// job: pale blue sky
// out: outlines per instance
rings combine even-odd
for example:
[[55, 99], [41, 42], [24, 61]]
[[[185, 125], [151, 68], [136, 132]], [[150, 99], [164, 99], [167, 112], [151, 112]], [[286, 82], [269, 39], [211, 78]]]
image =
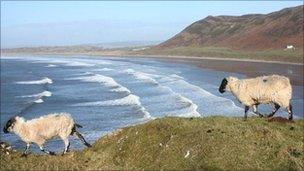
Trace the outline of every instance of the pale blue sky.
[[239, 15], [255, 13], [260, 13], [264, 14], [282, 9], [283, 8], [303, 5], [302, 1], [221, 1], [215, 1], [211, 2], [205, 1], [194, 2], [170, 1], [165, 2], [157, 1], [118, 1], [114, 2], [106, 1], [91, 1], [87, 2], [81, 1], [67, 1], [63, 2], [55, 1], [50, 1], [46, 2], [38, 1], [27, 2], [23, 1], [1, 1], [1, 44], [2, 48], [10, 47], [33, 46], [60, 45], [113, 42], [130, 41], [163, 41], [173, 36], [179, 32], [184, 28], [195, 21], [202, 19], [209, 15]]

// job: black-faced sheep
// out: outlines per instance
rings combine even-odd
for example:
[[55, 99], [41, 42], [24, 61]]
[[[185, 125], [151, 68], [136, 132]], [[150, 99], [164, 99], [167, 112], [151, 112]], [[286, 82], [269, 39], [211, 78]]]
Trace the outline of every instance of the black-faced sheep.
[[253, 112], [263, 118], [263, 115], [258, 112], [257, 108], [259, 104], [270, 104], [274, 107], [272, 113], [267, 116], [272, 117], [277, 111], [281, 107], [287, 110], [289, 114], [289, 120], [293, 120], [292, 106], [290, 101], [292, 96], [292, 88], [290, 83], [289, 78], [283, 76], [275, 75], [271, 75], [269, 76], [264, 76], [248, 79], [239, 79], [235, 77], [228, 77], [223, 79], [219, 88], [219, 92], [223, 93], [226, 91], [230, 91], [238, 100], [241, 103], [245, 106], [245, 113], [244, 118], [247, 119], [247, 113], [250, 107], [253, 107]]
[[80, 125], [76, 124], [70, 114], [66, 113], [61, 113], [57, 114], [51, 114], [43, 116], [42, 117], [26, 121], [23, 117], [16, 116], [12, 118], [8, 121], [3, 129], [4, 133], [8, 133], [10, 132], [14, 133], [20, 137], [23, 141], [27, 143], [26, 147], [22, 155], [25, 156], [31, 144], [35, 143], [39, 146], [40, 150], [48, 154], [52, 155], [56, 154], [54, 152], [48, 151], [43, 148], [43, 145], [47, 140], [58, 137], [64, 141], [65, 147], [63, 154], [68, 152], [70, 144], [68, 139], [69, 135], [76, 135], [82, 142], [82, 143], [88, 147], [92, 146], [84, 140], [83, 136], [76, 130], [76, 127], [81, 127]]

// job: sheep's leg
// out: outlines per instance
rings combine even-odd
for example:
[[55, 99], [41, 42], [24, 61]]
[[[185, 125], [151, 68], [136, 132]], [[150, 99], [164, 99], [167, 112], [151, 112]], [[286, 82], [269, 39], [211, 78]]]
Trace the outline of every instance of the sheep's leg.
[[249, 106], [245, 106], [245, 109], [244, 120], [247, 120], [247, 114], [250, 107]]
[[264, 117], [262, 114], [257, 111], [258, 105], [253, 105], [253, 112], [259, 116], [260, 117]]
[[87, 142], [86, 141], [82, 135], [77, 131], [75, 129], [75, 132], [74, 132], [76, 135], [81, 141], [84, 145], [88, 147], [93, 147]]
[[69, 138], [64, 138], [66, 139], [63, 139], [65, 146], [65, 148], [62, 155], [68, 152], [69, 151], [70, 143], [68, 139]]
[[51, 155], [55, 155], [55, 153], [51, 151], [45, 150], [42, 145], [39, 145], [40, 150], [45, 153]]
[[287, 107], [288, 115], [289, 113], [289, 118], [287, 119], [292, 120], [293, 119], [293, 115], [292, 106], [291, 104]]
[[267, 116], [267, 117], [271, 117], [277, 112], [280, 107], [281, 106], [275, 103], [273, 105], [273, 109], [272, 113]]
[[27, 152], [30, 147], [31, 144], [29, 143], [27, 143], [26, 147], [22, 155], [22, 157], [26, 157], [27, 156]]

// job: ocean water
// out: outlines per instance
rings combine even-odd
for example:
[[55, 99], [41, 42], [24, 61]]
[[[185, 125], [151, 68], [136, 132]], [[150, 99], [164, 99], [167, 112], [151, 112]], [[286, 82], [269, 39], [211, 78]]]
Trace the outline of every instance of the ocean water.
[[[75, 121], [84, 127], [78, 129], [91, 144], [107, 133], [119, 128], [148, 121], [153, 119], [167, 116], [190, 117], [204, 117], [214, 115], [237, 116], [243, 116], [244, 110], [230, 93], [219, 94], [218, 88], [222, 79], [227, 76], [236, 76], [240, 78], [246, 78], [241, 74], [214, 71], [200, 68], [188, 64], [159, 61], [155, 59], [96, 57], [53, 57], [1, 57], [1, 129], [10, 117], [17, 115], [30, 119], [54, 112], [66, 112], [71, 113]], [[303, 95], [294, 92], [293, 99], [295, 118], [302, 116], [303, 106]], [[14, 148], [21, 149], [26, 145], [15, 135], [1, 133], [1, 139], [12, 144]], [[48, 149], [58, 152], [63, 150], [64, 143], [60, 140], [51, 140], [44, 145]], [[83, 148], [82, 144], [75, 138], [71, 138], [71, 149], [75, 150]], [[261, 110], [269, 113], [272, 108], [262, 105]], [[287, 112], [280, 110], [277, 114], [287, 117]], [[295, 92], [303, 89], [303, 87], [294, 87]], [[38, 148], [34, 145], [31, 150], [38, 152]]]

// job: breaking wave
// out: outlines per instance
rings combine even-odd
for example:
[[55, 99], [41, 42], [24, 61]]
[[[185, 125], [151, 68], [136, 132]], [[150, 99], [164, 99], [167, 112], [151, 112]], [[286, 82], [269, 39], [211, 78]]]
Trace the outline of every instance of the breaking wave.
[[21, 81], [15, 83], [19, 84], [52, 84], [53, 82], [50, 78], [46, 77], [44, 77], [44, 78], [40, 80], [26, 81]]
[[57, 65], [51, 64], [48, 65], [44, 67], [57, 67]]
[[41, 99], [38, 99], [33, 102], [37, 103], [41, 103], [45, 102]]
[[69, 66], [88, 66], [86, 67], [94, 66], [94, 64], [92, 64], [81, 62], [76, 62], [78, 61], [74, 62], [69, 62], [64, 65]]
[[156, 85], [159, 83], [156, 80], [151, 77], [152, 74], [145, 73], [143, 72], [135, 71], [132, 69], [127, 69], [122, 72], [125, 73], [126, 73], [133, 76], [138, 80], [146, 81], [154, 84]]
[[88, 76], [79, 77], [68, 79], [71, 80], [79, 80], [87, 82], [95, 82], [103, 84], [105, 86], [113, 88], [111, 90], [111, 91], [116, 92], [121, 92], [125, 91], [126, 92], [131, 93], [131, 91], [125, 87], [117, 83], [113, 78], [105, 76], [98, 74], [94, 74], [96, 75]]
[[150, 114], [141, 104], [140, 99], [138, 96], [131, 94], [131, 91], [127, 88], [123, 86], [116, 82], [113, 78], [98, 74], [96, 74], [92, 76], [88, 76], [72, 78], [72, 80], [79, 80], [89, 82], [95, 82], [103, 84], [105, 86], [113, 88], [109, 91], [116, 92], [127, 92], [128, 94], [127, 96], [120, 99], [104, 101], [90, 102], [75, 104], [77, 106], [113, 106], [134, 105], [139, 107], [141, 112], [143, 113], [145, 118], [152, 118]]
[[49, 97], [53, 94], [49, 91], [44, 91], [41, 93], [31, 95], [27, 95], [21, 96], [19, 97], [40, 97], [38, 98], [43, 97]]
[[107, 68], [103, 68], [101, 69], [97, 69], [93, 71], [113, 71], [115, 69]]
[[197, 111], [198, 107], [198, 106], [189, 99], [179, 94], [178, 96], [182, 102], [189, 104], [189, 105], [185, 113], [181, 114], [180, 114], [177, 116], [184, 117], [199, 117], [201, 116], [199, 112]]
[[52, 93], [49, 91], [44, 91], [42, 92], [37, 94], [29, 95], [18, 96], [24, 98], [29, 98], [33, 97], [34, 99], [34, 101], [32, 102], [37, 103], [41, 103], [45, 102], [43, 100], [44, 97], [48, 97], [52, 96]]
[[[162, 77], [159, 75], [151, 74], [133, 70], [134, 69], [126, 69], [128, 70], [124, 70], [123, 72], [128, 74], [134, 76], [135, 78], [136, 79], [148, 82], [153, 83], [153, 84], [166, 89], [182, 103], [188, 108], [184, 109], [182, 114], [178, 114], [178, 116], [185, 117], [197, 117], [201, 116], [197, 110], [198, 108], [198, 106], [189, 99], [185, 97], [180, 94], [175, 92], [170, 88], [166, 86], [162, 85], [153, 78], [151, 77], [160, 78]], [[183, 77], [181, 77], [175, 74], [173, 74], [169, 76], [175, 79], [183, 79]], [[174, 111], [177, 113], [178, 113], [178, 111]]]
[[88, 102], [76, 104], [76, 106], [117, 106], [132, 105], [136, 105], [140, 106], [141, 104], [139, 100], [140, 98], [138, 96], [131, 94], [130, 94], [127, 96], [119, 99], [103, 101], [92, 102]]
[[141, 104], [140, 99], [138, 96], [131, 94], [129, 94], [129, 95], [119, 99], [103, 101], [89, 102], [87, 102], [75, 104], [72, 106], [134, 106], [138, 106], [143, 114], [144, 114], [145, 118], [152, 118], [150, 114]]

